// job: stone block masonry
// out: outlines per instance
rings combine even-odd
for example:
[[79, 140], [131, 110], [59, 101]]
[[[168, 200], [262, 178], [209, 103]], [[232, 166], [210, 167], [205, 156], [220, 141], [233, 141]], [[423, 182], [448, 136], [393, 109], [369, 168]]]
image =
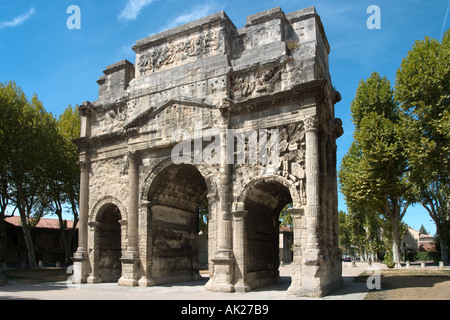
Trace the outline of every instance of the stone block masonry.
[[[280, 212], [288, 203], [293, 221], [293, 278], [288, 293], [306, 296], [323, 296], [342, 285], [340, 254], [338, 244], [336, 161], [336, 140], [342, 133], [342, 122], [334, 116], [334, 104], [340, 101], [340, 94], [332, 87], [328, 64], [329, 46], [321, 20], [313, 7], [286, 14], [278, 7], [248, 17], [244, 27], [238, 29], [223, 11], [137, 41], [133, 48], [136, 54], [135, 64], [124, 60], [107, 67], [98, 81], [99, 97], [97, 101], [83, 103], [79, 110], [82, 118], [81, 135], [75, 142], [79, 148], [81, 173], [79, 247], [74, 257], [76, 282], [99, 282], [114, 281], [127, 286], [146, 286], [199, 279], [199, 207], [207, 204], [207, 241], [209, 281], [205, 290], [228, 292], [247, 292], [279, 281], [278, 233]], [[193, 161], [203, 158], [193, 151], [191, 161], [172, 161], [180, 142], [176, 137], [181, 128], [190, 134], [188, 144], [200, 144], [202, 150], [210, 150], [216, 161]], [[255, 162], [251, 157], [269, 138], [261, 133], [276, 133], [277, 147], [276, 159]], [[207, 149], [209, 142], [202, 139], [213, 131], [217, 140], [214, 148]], [[242, 133], [257, 132], [254, 137]]]

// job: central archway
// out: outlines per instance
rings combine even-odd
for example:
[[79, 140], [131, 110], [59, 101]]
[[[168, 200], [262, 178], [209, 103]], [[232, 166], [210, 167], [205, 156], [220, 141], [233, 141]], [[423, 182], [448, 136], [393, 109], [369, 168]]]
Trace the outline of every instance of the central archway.
[[200, 280], [198, 261], [199, 207], [207, 192], [207, 186], [204, 178], [195, 166], [184, 164], [179, 165], [170, 165], [159, 172], [152, 181], [148, 193], [148, 199], [150, 203], [148, 220], [150, 225], [151, 235], [150, 245], [152, 261], [151, 274], [156, 284]]

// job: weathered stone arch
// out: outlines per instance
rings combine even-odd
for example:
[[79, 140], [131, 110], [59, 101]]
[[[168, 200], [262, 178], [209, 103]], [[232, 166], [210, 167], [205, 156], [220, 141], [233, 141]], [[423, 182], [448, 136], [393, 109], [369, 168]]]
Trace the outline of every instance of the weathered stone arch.
[[121, 219], [123, 220], [127, 220], [127, 212], [126, 207], [122, 204], [120, 200], [113, 196], [104, 196], [95, 203], [91, 210], [91, 212], [89, 216], [89, 223], [93, 223], [94, 222], [99, 221], [101, 215], [103, 214], [103, 210], [109, 205], [115, 205], [119, 210], [121, 215]]
[[280, 184], [284, 186], [289, 190], [293, 203], [293, 207], [301, 207], [302, 205], [300, 196], [298, 191], [295, 187], [291, 181], [283, 177], [276, 175], [267, 175], [265, 176], [258, 177], [251, 180], [243, 186], [241, 188], [237, 193], [238, 195], [235, 200], [234, 207], [234, 211], [238, 211], [245, 210], [245, 206], [244, 202], [247, 197], [248, 193], [252, 187], [260, 183], [269, 182], [275, 182]]
[[[275, 175], [267, 175], [260, 177], [254, 178], [242, 187], [240, 192], [235, 201], [235, 209], [233, 213], [235, 221], [234, 240], [234, 250], [236, 257], [235, 273], [238, 277], [235, 291], [248, 291], [255, 288], [279, 282], [280, 280], [278, 268], [279, 264], [279, 224], [278, 219], [282, 208], [289, 203], [293, 203], [294, 207], [300, 204], [300, 197], [292, 182], [283, 177]], [[293, 230], [295, 234], [300, 230]]]
[[[170, 167], [175, 165], [169, 156], [160, 160], [154, 165], [150, 171], [144, 179], [140, 188], [141, 189], [140, 196], [140, 201], [144, 202], [148, 201], [147, 197], [151, 186], [155, 178], [162, 172], [166, 169]], [[202, 163], [203, 164], [192, 164], [200, 173], [205, 180], [208, 192], [206, 196], [211, 197], [217, 196], [218, 193], [217, 188], [218, 188], [217, 183], [214, 178], [213, 171], [214, 167], [209, 166]]]

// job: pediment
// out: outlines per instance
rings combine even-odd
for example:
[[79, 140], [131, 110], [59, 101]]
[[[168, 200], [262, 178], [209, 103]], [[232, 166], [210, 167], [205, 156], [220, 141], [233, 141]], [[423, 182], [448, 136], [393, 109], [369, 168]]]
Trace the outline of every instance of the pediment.
[[186, 107], [196, 108], [213, 109], [219, 109], [213, 103], [205, 99], [187, 98], [181, 98], [177, 99], [173, 99], [162, 102], [154, 106], [151, 106], [134, 116], [129, 118], [124, 124], [124, 130], [141, 127], [160, 114], [165, 111], [169, 108], [178, 109], [182, 109]]

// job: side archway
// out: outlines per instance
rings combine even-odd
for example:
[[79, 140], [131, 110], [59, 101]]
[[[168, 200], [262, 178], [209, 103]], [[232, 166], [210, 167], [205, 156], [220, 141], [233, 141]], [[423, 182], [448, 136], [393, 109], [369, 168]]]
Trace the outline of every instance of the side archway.
[[[254, 179], [244, 186], [236, 201], [235, 212], [245, 212], [245, 220], [244, 225], [236, 230], [242, 230], [241, 234], [234, 233], [235, 238], [234, 240], [237, 259], [236, 268], [236, 275], [243, 277], [237, 281], [243, 284], [246, 291], [260, 287], [270, 285], [281, 281], [278, 268], [280, 264], [280, 223], [279, 218], [281, 210], [288, 204], [292, 203], [294, 207], [300, 204], [300, 198], [298, 193], [294, 186], [287, 180], [282, 177], [276, 176], [267, 176]], [[295, 224], [291, 230], [295, 232], [294, 228]], [[244, 251], [244, 255], [239, 253]]]
[[112, 196], [108, 196], [101, 199], [94, 205], [90, 215], [90, 219], [89, 223], [92, 245], [91, 259], [92, 263], [92, 271], [88, 281], [92, 283], [97, 282], [117, 282], [121, 276], [122, 270], [122, 264], [120, 260], [122, 254], [126, 249], [126, 220], [122, 219], [126, 216], [126, 210], [118, 199]]

